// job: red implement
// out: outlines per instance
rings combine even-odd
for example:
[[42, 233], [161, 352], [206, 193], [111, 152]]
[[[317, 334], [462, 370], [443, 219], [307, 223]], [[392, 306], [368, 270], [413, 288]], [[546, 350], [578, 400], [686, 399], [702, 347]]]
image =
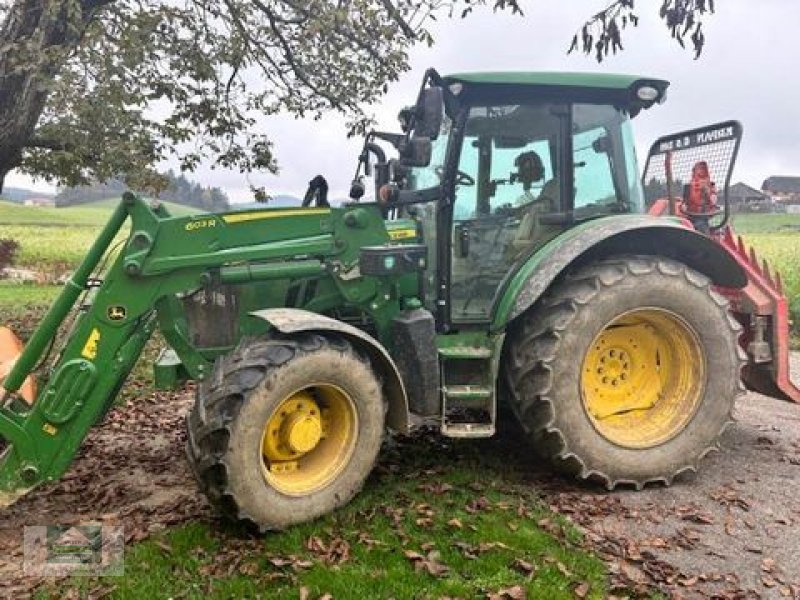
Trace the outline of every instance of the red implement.
[[[23, 348], [23, 344], [11, 330], [5, 327], [0, 327], [0, 396], [2, 396], [2, 383], [12, 368]], [[32, 404], [36, 396], [36, 389], [32, 378], [28, 377], [20, 389], [18, 393], [28, 404]]]
[[717, 290], [727, 297], [731, 304], [731, 309], [746, 330], [740, 342], [747, 352], [749, 361], [742, 378], [748, 388], [770, 396], [800, 403], [800, 390], [790, 379], [789, 353], [790, 347], [789, 333], [790, 325], [788, 301], [784, 293], [780, 274], [771, 271], [766, 261], [759, 262], [754, 249], [746, 247], [741, 236], [735, 236], [731, 227], [726, 227], [714, 237], [735, 259], [746, 272], [748, 280], [746, 287], [739, 289], [721, 288]]

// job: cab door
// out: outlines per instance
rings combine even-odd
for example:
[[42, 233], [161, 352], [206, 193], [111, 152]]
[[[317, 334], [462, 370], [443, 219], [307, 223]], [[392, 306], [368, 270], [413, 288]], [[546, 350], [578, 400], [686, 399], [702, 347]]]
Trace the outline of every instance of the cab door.
[[548, 104], [521, 104], [504, 106], [474, 106], [468, 112], [459, 159], [452, 215], [450, 272], [450, 318], [453, 323], [485, 322], [489, 320], [495, 296], [507, 273], [548, 236], [547, 227], [541, 223], [543, 214], [561, 211], [560, 144], [564, 110]]

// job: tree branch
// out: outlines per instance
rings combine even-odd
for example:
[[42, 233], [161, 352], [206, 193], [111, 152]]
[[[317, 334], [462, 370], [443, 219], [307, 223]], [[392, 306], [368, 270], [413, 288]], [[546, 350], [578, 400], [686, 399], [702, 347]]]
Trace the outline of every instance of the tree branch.
[[390, 0], [380, 0], [382, 5], [384, 6], [390, 16], [398, 25], [406, 37], [412, 40], [416, 39], [416, 34], [409, 24], [405, 21], [400, 13]]
[[74, 150], [74, 145], [70, 143], [54, 139], [33, 137], [23, 145], [27, 148], [36, 148], [57, 151], [70, 151]]

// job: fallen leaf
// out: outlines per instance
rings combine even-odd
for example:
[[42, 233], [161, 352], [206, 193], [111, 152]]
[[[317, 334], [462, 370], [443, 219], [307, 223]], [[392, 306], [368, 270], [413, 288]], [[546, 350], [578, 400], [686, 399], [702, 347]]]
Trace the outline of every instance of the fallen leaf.
[[358, 542], [363, 545], [367, 546], [367, 548], [371, 548], [374, 546], [387, 546], [388, 544], [384, 542], [371, 538], [366, 532], [361, 532], [358, 536]]
[[490, 505], [488, 500], [485, 496], [481, 496], [469, 502], [465, 507], [466, 512], [470, 514], [474, 514], [484, 510]]
[[424, 492], [433, 494], [438, 496], [446, 493], [452, 490], [453, 486], [447, 483], [441, 482], [443, 483], [437, 483], [423, 484], [419, 485], [417, 489]]
[[524, 575], [529, 577], [533, 575], [535, 571], [535, 566], [531, 563], [522, 559], [518, 558], [513, 561], [511, 568], [519, 572]]
[[449, 572], [449, 567], [439, 562], [440, 554], [436, 551], [429, 552], [427, 556], [414, 551], [407, 550], [403, 553], [413, 564], [415, 571], [419, 572], [424, 570], [434, 577], [442, 577]]
[[507, 549], [511, 549], [507, 545], [501, 542], [483, 542], [478, 545], [478, 552], [483, 553], [496, 548]]
[[573, 575], [569, 569], [561, 562], [557, 562], [556, 565], [557, 569], [567, 578], [571, 578], [574, 576]]
[[311, 552], [328, 565], [337, 565], [347, 561], [350, 557], [350, 547], [349, 542], [339, 537], [335, 537], [327, 543], [317, 536], [311, 536], [306, 540], [305, 547]]
[[477, 560], [478, 556], [477, 549], [465, 542], [454, 542], [453, 546], [457, 548], [461, 551], [465, 558], [472, 560]]
[[573, 594], [578, 598], [582, 600], [586, 598], [590, 590], [590, 584], [584, 581], [577, 584], [573, 587]]
[[454, 528], [461, 529], [463, 528], [463, 525], [459, 518], [451, 518], [447, 523], [449, 526]]
[[527, 596], [525, 589], [521, 586], [517, 585], [509, 588], [502, 589], [494, 593], [488, 594], [488, 600], [526, 600]]

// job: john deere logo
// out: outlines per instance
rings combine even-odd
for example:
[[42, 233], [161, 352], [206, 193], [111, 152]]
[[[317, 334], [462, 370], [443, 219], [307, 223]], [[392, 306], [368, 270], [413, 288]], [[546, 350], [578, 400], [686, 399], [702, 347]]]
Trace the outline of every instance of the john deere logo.
[[127, 315], [126, 307], [119, 305], [113, 305], [108, 307], [107, 313], [109, 320], [114, 321], [121, 321], [125, 319]]

